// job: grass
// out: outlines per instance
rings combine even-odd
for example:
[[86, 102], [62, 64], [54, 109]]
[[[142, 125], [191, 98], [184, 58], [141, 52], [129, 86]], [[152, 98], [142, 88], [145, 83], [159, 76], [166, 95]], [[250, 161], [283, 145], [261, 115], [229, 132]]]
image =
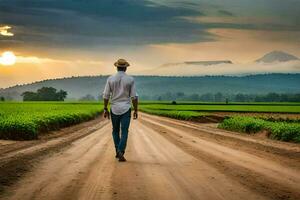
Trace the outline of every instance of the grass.
[[191, 111], [218, 112], [255, 112], [276, 113], [300, 113], [300, 105], [296, 104], [290, 104], [292, 105], [286, 104], [252, 104], [227, 104], [229, 105], [223, 104], [224, 105], [216, 104], [181, 104], [173, 105], [169, 103], [170, 104], [159, 104], [155, 103], [151, 104], [145, 104], [145, 103], [140, 105], [140, 108], [144, 109], [157, 110], [167, 110], [172, 111], [170, 110], [183, 111]]
[[269, 135], [270, 138], [285, 141], [290, 141], [300, 143], [300, 124], [298, 123], [283, 122], [269, 121], [263, 119], [252, 117], [248, 117], [234, 116], [236, 117], [231, 117], [226, 119], [221, 123], [220, 123], [218, 127], [223, 129], [241, 132], [248, 133], [256, 133], [264, 130], [268, 131]]
[[[38, 138], [39, 134], [75, 124], [92, 119], [102, 112], [103, 105], [98, 102], [28, 102], [24, 103], [10, 102], [0, 103], [0, 138], [5, 139], [27, 140]], [[252, 104], [240, 103], [233, 104], [215, 103], [191, 102], [180, 102], [173, 106], [170, 102], [149, 101], [147, 102], [141, 102], [139, 107], [141, 111], [151, 114], [159, 115], [184, 120], [190, 120], [205, 116], [210, 115], [210, 112], [251, 112], [300, 113], [300, 104], [296, 103], [250, 103]], [[276, 120], [251, 117], [246, 117], [233, 117], [226, 119], [220, 124], [220, 128], [242, 132], [251, 133], [266, 130], [270, 133], [270, 137], [275, 139], [298, 142], [300, 141], [299, 130], [299, 121], [276, 121]]]
[[41, 102], [33, 102], [23, 103], [12, 102], [8, 103], [0, 103], [0, 138], [3, 139], [28, 140], [33, 139], [37, 139], [39, 134], [50, 131], [73, 125], [85, 121], [89, 120], [94, 118], [102, 112], [102, 106], [98, 103], [85, 103]]
[[[210, 115], [210, 112], [236, 112], [247, 113], [251, 112], [260, 113], [291, 113], [296, 114], [300, 113], [300, 103], [236, 103], [232, 104], [196, 102], [179, 102], [175, 105], [165, 101], [160, 103], [156, 101], [149, 101], [140, 103], [140, 110], [150, 114], [160, 115], [173, 118], [187, 120], [194, 119], [198, 117]], [[273, 118], [260, 116], [260, 117], [236, 116], [225, 119], [219, 124], [219, 128], [246, 133], [254, 133], [266, 130], [269, 134], [269, 138], [285, 141], [300, 142], [300, 124], [298, 119], [287, 119], [281, 118], [277, 119]]]
[[[227, 104], [225, 103], [227, 102], [211, 102], [193, 101], [176, 101], [176, 105], [266, 105], [280, 106], [284, 105], [291, 106], [300, 106], [300, 102], [230, 102]], [[145, 105], [153, 104], [172, 105], [172, 101], [152, 101], [149, 100], [145, 101], [141, 101], [140, 104]]]

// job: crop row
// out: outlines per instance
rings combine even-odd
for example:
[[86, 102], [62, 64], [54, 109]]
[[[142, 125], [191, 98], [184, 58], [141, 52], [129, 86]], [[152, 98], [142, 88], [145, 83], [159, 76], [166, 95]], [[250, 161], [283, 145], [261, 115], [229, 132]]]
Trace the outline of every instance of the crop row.
[[96, 104], [71, 104], [66, 103], [62, 104], [50, 103], [2, 103], [0, 106], [0, 138], [3, 139], [28, 140], [38, 138], [39, 134], [69, 126], [85, 121], [89, 120], [94, 118], [101, 113], [101, 106]]
[[225, 119], [222, 123], [220, 123], [218, 127], [221, 128], [228, 130], [241, 132], [248, 133], [255, 133], [266, 130], [270, 138], [285, 141], [291, 141], [295, 142], [300, 143], [300, 124], [298, 123], [280, 122], [272, 121], [268, 121], [263, 119], [252, 117], [239, 116], [236, 116]]
[[232, 105], [233, 104], [225, 105], [200, 105], [202, 104], [197, 105], [193, 104], [189, 105], [182, 104], [178, 105], [164, 104], [142, 104], [140, 107], [144, 109], [159, 110], [167, 110], [188, 111], [197, 111], [212, 112], [216, 111], [216, 112], [220, 111], [229, 112], [259, 112], [274, 113], [272, 112], [281, 113], [300, 113], [300, 106], [298, 105], [276, 105], [272, 104], [268, 105]]

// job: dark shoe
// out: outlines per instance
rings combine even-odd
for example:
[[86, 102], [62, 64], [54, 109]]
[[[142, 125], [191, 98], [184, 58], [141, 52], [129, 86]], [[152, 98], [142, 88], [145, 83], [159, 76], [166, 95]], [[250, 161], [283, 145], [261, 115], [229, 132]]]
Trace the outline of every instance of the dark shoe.
[[119, 158], [119, 153], [116, 148], [116, 153], [115, 158]]
[[119, 161], [120, 162], [126, 162], [126, 160], [123, 153], [121, 152], [120, 151], [118, 155]]

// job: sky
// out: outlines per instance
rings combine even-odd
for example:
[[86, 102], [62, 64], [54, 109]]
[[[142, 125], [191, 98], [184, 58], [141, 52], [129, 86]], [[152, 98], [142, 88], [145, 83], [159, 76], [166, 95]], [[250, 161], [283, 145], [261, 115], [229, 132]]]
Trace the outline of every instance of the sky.
[[[182, 75], [206, 75], [283, 72], [300, 72], [299, 63], [276, 64], [269, 66], [256, 64], [252, 62], [272, 50], [280, 50], [300, 57], [300, 0], [146, 0], [0, 0], [0, 54], [9, 51], [16, 55], [16, 63], [9, 65], [5, 65], [4, 58], [0, 56], [0, 88], [47, 79], [63, 77], [108, 74], [114, 73], [113, 63], [119, 58], [126, 58], [132, 64], [128, 70], [129, 74]], [[166, 63], [172, 63], [188, 61], [202, 61], [205, 60], [230, 60], [235, 63], [230, 66], [221, 66], [207, 69], [196, 66], [188, 66], [161, 68]]]

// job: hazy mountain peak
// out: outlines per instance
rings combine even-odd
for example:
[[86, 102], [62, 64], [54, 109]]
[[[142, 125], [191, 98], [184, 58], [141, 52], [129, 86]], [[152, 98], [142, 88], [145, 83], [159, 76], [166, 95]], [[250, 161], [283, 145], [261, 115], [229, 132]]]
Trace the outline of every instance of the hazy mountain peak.
[[273, 51], [271, 52], [266, 54], [261, 58], [255, 61], [258, 62], [268, 63], [277, 62], [285, 62], [294, 60], [298, 60], [300, 59], [295, 56], [282, 51]]

